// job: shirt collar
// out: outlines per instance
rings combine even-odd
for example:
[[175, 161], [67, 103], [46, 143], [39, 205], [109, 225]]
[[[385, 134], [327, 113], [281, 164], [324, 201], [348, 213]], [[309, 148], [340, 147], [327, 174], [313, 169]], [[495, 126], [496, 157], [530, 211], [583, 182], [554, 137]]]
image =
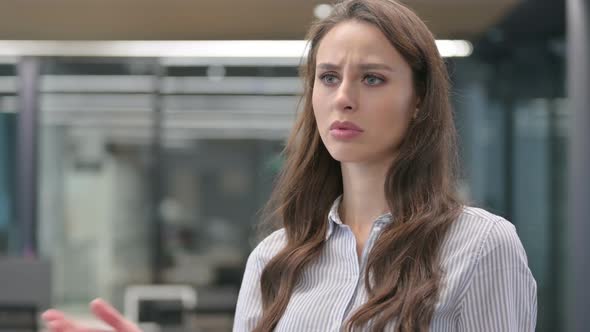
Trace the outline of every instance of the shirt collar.
[[[326, 234], [326, 241], [330, 237], [333, 232], [335, 225], [342, 226], [343, 224], [338, 213], [340, 204], [342, 199], [342, 194], [336, 198], [336, 199], [332, 205], [328, 215], [328, 228]], [[391, 213], [387, 213], [378, 217], [374, 222], [374, 224], [387, 224], [391, 222], [393, 218]]]

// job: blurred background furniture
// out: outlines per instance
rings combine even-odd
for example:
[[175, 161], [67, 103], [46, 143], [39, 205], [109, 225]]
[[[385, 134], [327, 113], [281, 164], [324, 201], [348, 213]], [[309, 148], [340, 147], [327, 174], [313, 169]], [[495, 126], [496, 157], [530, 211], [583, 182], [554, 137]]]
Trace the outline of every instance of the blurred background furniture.
[[38, 321], [39, 313], [48, 308], [50, 303], [50, 267], [49, 262], [33, 259], [9, 257], [5, 258], [0, 257], [0, 332], [30, 332], [37, 331], [39, 326]]

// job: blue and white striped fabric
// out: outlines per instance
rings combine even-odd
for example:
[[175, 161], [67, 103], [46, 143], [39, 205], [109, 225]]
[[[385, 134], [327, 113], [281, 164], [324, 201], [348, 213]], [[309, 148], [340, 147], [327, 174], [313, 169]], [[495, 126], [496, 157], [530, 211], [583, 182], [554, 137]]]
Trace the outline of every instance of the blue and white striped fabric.
[[[438, 302], [436, 306], [430, 330], [436, 332], [453, 331], [498, 332], [535, 331], [537, 310], [536, 283], [527, 264], [527, 257], [513, 225], [504, 219], [479, 208], [465, 207], [461, 215], [451, 228], [441, 247], [441, 264], [445, 272]], [[337, 213], [340, 197], [334, 204], [328, 217], [329, 225], [326, 244], [318, 260], [304, 270], [285, 311], [275, 330], [279, 332], [340, 331], [349, 316], [367, 300], [362, 272], [373, 245], [384, 225], [392, 221], [391, 213], [381, 216], [375, 221], [359, 263], [355, 238], [349, 227], [341, 222]], [[281, 229], [273, 233], [261, 242], [249, 256], [238, 300], [233, 331], [238, 332], [252, 331], [261, 316], [260, 274], [265, 265], [286, 243], [285, 232]], [[394, 319], [388, 326], [387, 331], [394, 331], [395, 323]]]

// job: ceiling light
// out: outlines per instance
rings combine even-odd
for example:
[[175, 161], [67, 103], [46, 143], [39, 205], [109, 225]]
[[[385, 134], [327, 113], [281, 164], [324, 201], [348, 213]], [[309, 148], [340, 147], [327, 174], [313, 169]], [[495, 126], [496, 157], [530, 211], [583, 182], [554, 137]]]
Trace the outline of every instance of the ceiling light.
[[467, 57], [471, 55], [473, 51], [473, 46], [470, 42], [463, 40], [437, 40], [436, 43], [440, 53], [442, 57]]
[[327, 4], [318, 4], [314, 9], [314, 16], [319, 19], [323, 19], [327, 17], [331, 14], [333, 8], [331, 5]]
[[[306, 55], [308, 48], [308, 43], [304, 40], [261, 40], [223, 41], [21, 41], [4, 40], [0, 42], [0, 57], [39, 56], [71, 56], [112, 57], [152, 57], [175, 58], [206, 58], [210, 59], [221, 58], [242, 58], [293, 59], [297, 60]], [[437, 46], [443, 57], [463, 57], [471, 55], [473, 47], [470, 42], [462, 40], [437, 40]]]

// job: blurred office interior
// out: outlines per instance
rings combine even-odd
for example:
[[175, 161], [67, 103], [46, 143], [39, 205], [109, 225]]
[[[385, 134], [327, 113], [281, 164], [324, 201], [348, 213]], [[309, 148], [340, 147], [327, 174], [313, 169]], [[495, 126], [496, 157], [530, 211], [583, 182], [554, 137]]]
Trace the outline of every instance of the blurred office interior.
[[[329, 3], [315, 0], [281, 1], [259, 0], [139, 1], [5, 0], [0, 3], [0, 254], [7, 257], [48, 262], [49, 304], [88, 320], [87, 302], [99, 296], [124, 309], [126, 289], [134, 285], [189, 285], [195, 289], [198, 301], [185, 316], [194, 331], [229, 331], [245, 261], [258, 240], [256, 226], [282, 160], [280, 154], [296, 113], [302, 88], [298, 73], [308, 23], [330, 11]], [[590, 303], [587, 297], [579, 301], [574, 293], [587, 295], [589, 286], [579, 289], [569, 273], [590, 271], [582, 262], [589, 254], [569, 251], [588, 249], [571, 236], [590, 229], [580, 225], [580, 211], [588, 211], [581, 199], [571, 204], [572, 193], [587, 193], [589, 184], [588, 155], [572, 159], [571, 152], [584, 153], [579, 140], [589, 134], [574, 132], [575, 126], [588, 130], [588, 115], [573, 117], [585, 94], [575, 82], [588, 82], [590, 2], [582, 0], [418, 0], [405, 2], [423, 18], [439, 40], [460, 40], [467, 52], [446, 54], [453, 83], [452, 97], [461, 144], [461, 193], [468, 200], [514, 222], [528, 255], [529, 264], [538, 284], [538, 331], [575, 331], [590, 318], [580, 316], [584, 309], [568, 310], [572, 306]], [[176, 320], [163, 303], [143, 306], [164, 326]], [[571, 36], [583, 46], [573, 48]], [[282, 42], [255, 44], [258, 40]]]

